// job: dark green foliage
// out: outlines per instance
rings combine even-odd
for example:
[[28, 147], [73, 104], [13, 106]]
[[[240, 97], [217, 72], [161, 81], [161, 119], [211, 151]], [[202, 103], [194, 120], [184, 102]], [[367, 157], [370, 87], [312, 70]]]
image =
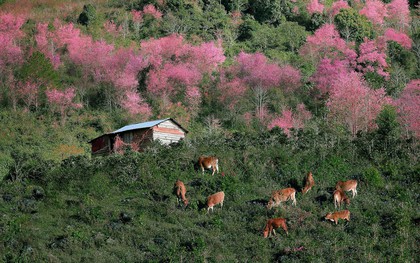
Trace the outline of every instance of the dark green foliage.
[[45, 85], [52, 85], [56, 86], [56, 87], [60, 85], [60, 77], [58, 73], [54, 70], [53, 66], [50, 61], [46, 58], [44, 54], [36, 50], [28, 59], [17, 73], [18, 77], [24, 81], [29, 80], [35, 80]]
[[404, 48], [399, 44], [393, 41], [389, 41], [388, 44], [388, 50], [387, 48], [388, 56], [391, 60], [391, 64], [394, 68], [396, 66], [401, 67], [404, 71], [405, 75], [411, 79], [411, 78], [415, 77], [416, 72], [417, 68], [417, 62], [415, 54], [411, 51], [408, 50]]
[[356, 10], [352, 9], [341, 9], [339, 14], [335, 15], [334, 21], [340, 33], [341, 37], [346, 40], [355, 41], [359, 43], [363, 42], [364, 38], [372, 39], [375, 36], [372, 24], [366, 17], [359, 14]]
[[289, 7], [287, 1], [265, 0], [257, 0], [255, 1], [249, 1], [249, 8], [247, 12], [254, 16], [260, 23], [268, 23], [277, 25], [284, 21], [285, 21], [285, 16], [289, 11]]
[[87, 4], [83, 6], [83, 10], [78, 19], [77, 22], [82, 25], [87, 26], [94, 24], [97, 18], [96, 9], [92, 4]]
[[379, 171], [374, 167], [370, 167], [372, 166], [369, 167], [368, 166], [364, 172], [363, 177], [364, 182], [371, 187], [373, 187], [378, 188], [383, 186], [384, 184], [384, 180], [381, 175]]
[[386, 81], [385, 77], [382, 76], [375, 72], [366, 72], [364, 75], [364, 77], [368, 84], [372, 89], [376, 89], [383, 88], [386, 83]]
[[244, 19], [244, 21], [239, 28], [239, 34], [238, 39], [246, 49], [244, 50], [251, 53], [258, 52], [264, 52], [268, 57], [275, 58], [279, 58], [285, 61], [287, 57], [286, 52], [296, 52], [305, 41], [307, 33], [303, 27], [294, 22], [285, 22], [275, 27], [268, 24], [261, 24], [249, 16]]

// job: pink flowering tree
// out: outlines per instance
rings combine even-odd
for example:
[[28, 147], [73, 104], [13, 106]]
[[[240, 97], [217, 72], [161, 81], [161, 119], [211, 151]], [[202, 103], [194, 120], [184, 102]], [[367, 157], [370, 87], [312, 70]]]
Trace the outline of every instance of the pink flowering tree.
[[37, 44], [39, 51], [43, 53], [50, 61], [54, 68], [55, 69], [56, 69], [60, 66], [61, 62], [61, 61], [60, 57], [56, 51], [57, 47], [55, 43], [52, 41], [53, 35], [52, 33], [48, 31], [48, 24], [46, 23], [38, 23], [37, 26], [37, 32], [35, 36], [35, 40]]
[[420, 138], [420, 80], [416, 79], [409, 82], [406, 87], [401, 94], [399, 98], [395, 101], [398, 111], [399, 116], [399, 120], [402, 126], [406, 128], [407, 133], [411, 132], [416, 138]]
[[379, 75], [388, 79], [389, 73], [384, 70], [388, 67], [386, 60], [386, 45], [382, 39], [373, 40], [369, 40], [365, 38], [364, 42], [360, 44], [359, 49], [359, 55], [357, 59], [358, 66], [357, 67], [358, 70], [365, 73], [368, 72], [375, 72]]
[[224, 105], [228, 108], [230, 112], [234, 112], [237, 113], [241, 112], [241, 106], [243, 107], [244, 103], [242, 103], [245, 97], [245, 94], [247, 90], [247, 87], [240, 78], [236, 76], [232, 79], [227, 76], [231, 73], [223, 70], [221, 72], [220, 82], [218, 84], [218, 88], [220, 95], [218, 99]]
[[274, 127], [278, 127], [282, 129], [285, 134], [286, 134], [288, 138], [292, 136], [291, 131], [292, 128], [297, 130], [298, 129], [303, 129], [307, 121], [311, 119], [312, 115], [306, 108], [302, 103], [297, 105], [295, 113], [288, 109], [283, 110], [282, 114], [271, 121], [268, 126], [268, 129], [273, 129]]
[[118, 36], [122, 31], [122, 26], [118, 26], [112, 21], [106, 21], [103, 25], [104, 28], [107, 33], [108, 33], [113, 37], [118, 37]]
[[384, 22], [384, 18], [387, 17], [387, 9], [385, 5], [382, 1], [378, 0], [366, 0], [365, 6], [358, 12], [362, 15], [366, 16], [371, 22], [375, 24], [382, 25]]
[[384, 105], [391, 103], [391, 99], [387, 97], [383, 88], [376, 90], [371, 90], [366, 84], [360, 74], [353, 72], [341, 74], [332, 85], [330, 95], [326, 105], [329, 110], [329, 118], [334, 122], [347, 128], [354, 139], [358, 131], [367, 131], [376, 128], [375, 120]]
[[407, 49], [411, 49], [412, 45], [412, 41], [408, 35], [402, 32], [396, 31], [395, 29], [391, 28], [387, 28], [384, 33], [385, 40], [388, 41], [394, 41], [398, 43], [403, 47]]
[[405, 32], [409, 29], [411, 20], [408, 0], [392, 0], [391, 2], [386, 5], [388, 17], [387, 16], [387, 21], [393, 25], [393, 27], [400, 31]]
[[18, 40], [22, 38], [24, 34], [21, 28], [26, 19], [20, 16], [15, 16], [11, 14], [5, 13], [7, 14], [0, 14], [0, 69], [0, 73], [3, 73], [8, 70], [15, 65], [20, 65], [23, 61], [23, 53], [20, 46], [18, 45], [19, 41]]
[[338, 77], [345, 73], [349, 72], [350, 70], [346, 61], [342, 60], [333, 60], [328, 58], [324, 58], [319, 63], [315, 73], [311, 76], [310, 80], [315, 83], [315, 86], [319, 92], [319, 96], [323, 96], [329, 93], [334, 82]]
[[147, 89], [148, 97], [153, 100], [159, 100], [159, 113], [172, 111], [174, 103], [180, 102], [181, 104], [191, 116], [195, 115], [199, 109], [203, 93], [207, 93], [202, 83], [203, 78], [212, 74], [225, 59], [220, 43], [209, 42], [194, 46], [186, 43], [183, 37], [179, 35], [174, 34], [158, 39], [153, 39], [141, 42], [141, 54], [149, 62], [149, 73], [147, 79]]
[[299, 70], [289, 65], [285, 65], [280, 67], [279, 84], [280, 87], [286, 92], [290, 93], [295, 91], [302, 85], [301, 80], [302, 76]]
[[236, 57], [236, 68], [238, 75], [246, 86], [251, 90], [254, 95], [253, 100], [255, 107], [255, 116], [262, 121], [266, 115], [266, 104], [268, 101], [268, 90], [279, 85], [281, 73], [281, 68], [277, 64], [269, 63], [266, 57], [262, 53], [249, 54], [242, 52]]
[[82, 108], [82, 104], [73, 102], [74, 99], [76, 95], [75, 90], [74, 88], [67, 88], [66, 90], [62, 91], [54, 89], [46, 91], [46, 94], [48, 102], [50, 103], [51, 109], [53, 112], [57, 112], [60, 114], [61, 120], [61, 125], [64, 126], [68, 115], [71, 111], [71, 110], [75, 109]]
[[127, 91], [125, 94], [125, 98], [122, 99], [121, 104], [122, 108], [126, 109], [126, 110], [133, 119], [144, 121], [149, 119], [149, 118], [152, 114], [152, 109], [137, 92], [133, 91]]
[[36, 108], [34, 109], [38, 108], [38, 101], [39, 89], [40, 85], [37, 83], [29, 81], [25, 81], [27, 82], [19, 82], [17, 86], [18, 86], [18, 89], [19, 97], [23, 102], [25, 105], [27, 110], [29, 111], [29, 109], [33, 106]]
[[322, 14], [324, 10], [324, 5], [320, 3], [319, 4], [319, 0], [310, 0], [306, 8], [308, 12], [308, 13], [312, 15], [312, 14], [317, 13]]
[[19, 40], [24, 36], [24, 32], [20, 29], [25, 21], [23, 17], [10, 14], [7, 13], [3, 14], [0, 13], [0, 87], [4, 86], [5, 88], [0, 89], [8, 91], [8, 98], [11, 102], [14, 109], [16, 109], [19, 96], [18, 92], [19, 88], [16, 84], [13, 71], [24, 62], [23, 52], [19, 44]]
[[151, 4], [147, 4], [149, 5], [144, 6], [143, 10], [143, 14], [145, 15], [149, 15], [154, 18], [158, 20], [160, 20], [162, 17], [162, 13], [158, 10], [157, 10], [155, 6]]
[[[138, 35], [142, 33], [145, 33], [145, 31], [153, 30], [156, 26], [161, 20], [163, 15], [154, 5], [150, 4], [149, 4], [145, 6], [144, 5], [143, 10], [139, 11], [135, 10], [131, 11], [133, 27], [135, 34]], [[146, 35], [147, 37], [147, 32]]]
[[223, 103], [232, 111], [242, 115], [244, 111], [250, 112], [250, 104], [254, 108], [254, 112], [253, 116], [264, 123], [267, 121], [270, 113], [267, 107], [268, 103], [274, 99], [270, 95], [270, 90], [279, 86], [283, 92], [292, 92], [301, 86], [301, 76], [300, 71], [289, 65], [285, 65], [281, 67], [274, 63], [270, 63], [266, 57], [260, 53], [250, 54], [241, 52], [236, 58], [233, 64], [227, 68], [220, 71], [220, 81], [218, 84], [218, 89], [220, 93], [219, 99]]
[[326, 24], [321, 27], [315, 31], [314, 35], [308, 36], [305, 44], [301, 48], [299, 52], [302, 56], [309, 58], [313, 60], [314, 64], [318, 64], [319, 61], [324, 58], [346, 60], [349, 65], [353, 65], [354, 62], [357, 55], [355, 51], [352, 48], [353, 43], [347, 44], [344, 40], [340, 38], [339, 32], [338, 32], [333, 24]]
[[[78, 94], [82, 100], [90, 89], [99, 86], [103, 87], [102, 91], [105, 95], [107, 104], [110, 109], [120, 108], [126, 111], [130, 117], [134, 117], [146, 119], [150, 116], [151, 112], [150, 107], [137, 91], [138, 83], [138, 75], [149, 63], [143, 55], [131, 48], [115, 48], [115, 46], [102, 41], [95, 41], [89, 36], [82, 35], [79, 29], [74, 28], [73, 24], [63, 25], [57, 24], [57, 29], [54, 40], [61, 46], [66, 46], [70, 60], [81, 68], [83, 73], [83, 83], [77, 87]], [[94, 81], [91, 86], [87, 85], [91, 79]]]
[[341, 9], [345, 9], [350, 8], [350, 7], [347, 2], [348, 1], [340, 0], [339, 1], [333, 2], [330, 8], [327, 9], [327, 13], [332, 24], [332, 22], [334, 17], [339, 13]]

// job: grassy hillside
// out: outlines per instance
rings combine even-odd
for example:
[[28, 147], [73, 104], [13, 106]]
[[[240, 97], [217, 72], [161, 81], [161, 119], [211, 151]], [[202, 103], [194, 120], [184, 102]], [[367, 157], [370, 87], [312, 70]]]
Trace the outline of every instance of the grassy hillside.
[[[272, 1], [94, 0], [0, 0], [0, 167], [0, 262], [385, 262], [420, 262], [420, 183], [419, 145], [420, 43], [419, 10], [413, 1], [388, 0], [380, 2], [358, 1]], [[172, 117], [190, 132], [180, 145], [168, 147], [156, 143], [141, 153], [129, 151], [104, 157], [91, 158], [89, 140], [128, 124]], [[358, 194], [347, 208], [351, 213], [351, 220], [337, 225], [324, 219], [326, 214], [335, 210], [332, 196], [337, 180], [358, 179]], [[298, 190], [296, 208], [287, 203], [271, 211], [265, 207], [272, 191], [292, 186]], [[194, 163], [201, 154], [219, 156], [221, 172], [214, 176], [194, 170]], [[276, 237], [264, 239], [262, 231], [267, 218], [286, 217], [290, 235], [279, 230]], [[218, 191], [226, 192], [224, 207], [208, 214], [204, 208], [206, 197]], [[179, 207], [172, 187], [178, 178], [187, 186], [188, 208]], [[303, 179], [310, 170], [314, 175], [315, 187], [302, 196]]]
[[[298, 262], [384, 262], [419, 262], [419, 256], [419, 167], [418, 163], [396, 161], [377, 167], [352, 152], [354, 146], [349, 143], [347, 150], [334, 146], [324, 152], [287, 140], [279, 133], [273, 132], [256, 136], [236, 134], [227, 138], [223, 136], [208, 136], [204, 138], [190, 138], [183, 144], [172, 148], [156, 145], [143, 153], [128, 152], [124, 154], [98, 158], [72, 157], [57, 165], [45, 163], [39, 165], [38, 173], [26, 174], [23, 181], [2, 181], [0, 188], [0, 202], [1, 260], [7, 262], [219, 262], [270, 262], [277, 261]], [[351, 221], [347, 223], [341, 221], [336, 225], [323, 219], [326, 213], [334, 210], [332, 193], [336, 180], [359, 179], [358, 193], [348, 208], [351, 212]], [[313, 171], [316, 185], [307, 195], [297, 194], [297, 206], [293, 207], [288, 203], [269, 211], [264, 206], [272, 190], [288, 187], [302, 188], [305, 172]], [[213, 176], [208, 172], [204, 175], [194, 169], [193, 162], [199, 154], [215, 154], [220, 157], [221, 174]], [[288, 237], [279, 229], [275, 238], [263, 239], [262, 232], [266, 219], [285, 216], [289, 230]], [[201, 207], [207, 196], [221, 190], [226, 193], [224, 209], [217, 206], [214, 213], [207, 214]], [[177, 178], [185, 182], [190, 205], [185, 209], [178, 207], [172, 189]]]

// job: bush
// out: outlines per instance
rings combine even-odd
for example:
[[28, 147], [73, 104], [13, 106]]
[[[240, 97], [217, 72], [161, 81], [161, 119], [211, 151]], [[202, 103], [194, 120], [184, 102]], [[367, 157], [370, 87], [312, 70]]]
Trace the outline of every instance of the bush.
[[83, 6], [83, 10], [81, 14], [80, 14], [77, 22], [85, 26], [88, 26], [92, 24], [96, 21], [96, 11], [95, 7], [91, 4], [88, 4]]
[[363, 174], [363, 181], [365, 181], [369, 186], [374, 187], [383, 187], [384, 185], [384, 180], [382, 176], [381, 175], [379, 170], [372, 166], [370, 166], [366, 168]]

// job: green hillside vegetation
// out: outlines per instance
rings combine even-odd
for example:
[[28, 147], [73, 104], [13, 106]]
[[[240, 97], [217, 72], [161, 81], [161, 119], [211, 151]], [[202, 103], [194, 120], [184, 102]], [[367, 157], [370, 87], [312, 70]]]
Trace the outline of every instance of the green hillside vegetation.
[[[255, 261], [262, 262], [285, 261], [296, 262], [331, 261], [361, 261], [382, 262], [385, 257], [393, 262], [418, 262], [419, 220], [418, 200], [420, 168], [418, 162], [411, 162], [414, 153], [401, 141], [398, 157], [380, 162], [370, 161], [358, 144], [364, 142], [342, 141], [338, 147], [329, 140], [315, 146], [313, 142], [323, 140], [324, 135], [309, 133], [304, 137], [309, 139], [296, 141], [287, 139], [280, 130], [255, 134], [234, 133], [228, 136], [216, 133], [190, 137], [178, 146], [171, 147], [155, 145], [142, 154], [129, 151], [122, 155], [117, 154], [106, 157], [91, 158], [82, 155], [68, 158], [60, 163], [45, 160], [41, 157], [21, 158], [21, 163], [14, 163], [11, 174], [16, 180], [3, 180], [0, 190], [1, 202], [2, 260], [8, 262], [182, 262], [216, 262]], [[337, 180], [355, 179], [359, 181], [358, 194], [347, 208], [351, 211], [351, 222], [340, 221], [338, 225], [324, 220], [325, 213], [335, 211], [331, 194]], [[273, 210], [267, 210], [265, 206], [272, 191], [287, 187], [298, 188], [296, 208], [288, 202]], [[194, 161], [202, 153], [219, 155], [221, 172], [212, 176], [208, 170], [204, 175], [194, 169]], [[264, 240], [262, 233], [266, 220], [275, 217], [286, 217], [289, 230], [288, 237], [280, 229], [275, 237]], [[224, 191], [226, 195], [223, 209], [216, 205], [214, 213], [207, 214], [203, 206], [207, 196], [218, 191]], [[178, 178], [185, 183], [190, 204], [186, 209], [178, 205], [173, 190], [173, 184]], [[303, 180], [307, 171], [313, 171], [316, 186], [303, 196], [300, 191], [304, 184]], [[57, 138], [60, 134], [52, 131], [50, 136]], [[42, 132], [34, 126], [35, 135]], [[46, 136], [39, 139], [41, 145]]]
[[[384, 17], [382, 25], [359, 13], [366, 1], [343, 1], [350, 6], [332, 15], [332, 6], [338, 1], [319, 1], [324, 7], [322, 12], [308, 12], [309, 0], [300, 1], [112, 0], [81, 1], [77, 0], [0, 0], [0, 23], [0, 42], [0, 231], [0, 262], [420, 262], [420, 155], [419, 138], [420, 44], [419, 12], [414, 1], [406, 1], [408, 13], [395, 20], [395, 14]], [[189, 131], [182, 143], [169, 146], [154, 142], [140, 153], [127, 147], [122, 154], [114, 153], [107, 156], [91, 156], [90, 140], [128, 124], [171, 117]], [[350, 198], [350, 221], [340, 220], [337, 225], [324, 219], [327, 213], [339, 210], [334, 207], [333, 194], [337, 181], [358, 180], [357, 196]], [[296, 188], [297, 205], [293, 207], [290, 200], [271, 210], [265, 208], [273, 191], [288, 187]], [[220, 172], [214, 175], [196, 169], [195, 163], [200, 155], [213, 155], [219, 158]], [[288, 235], [280, 228], [275, 237], [263, 238], [263, 229], [268, 219], [278, 217], [287, 219]], [[186, 208], [178, 204], [173, 188], [177, 178], [185, 183], [189, 204]], [[225, 197], [223, 209], [218, 205], [208, 214], [206, 207], [206, 197], [223, 190]], [[305, 196], [301, 192], [306, 174], [312, 171], [316, 184]], [[347, 95], [332, 101], [334, 84], [339, 91], [351, 90]], [[313, 39], [331, 41], [320, 49]], [[382, 1], [384, 6], [404, 2], [399, 0]]]

